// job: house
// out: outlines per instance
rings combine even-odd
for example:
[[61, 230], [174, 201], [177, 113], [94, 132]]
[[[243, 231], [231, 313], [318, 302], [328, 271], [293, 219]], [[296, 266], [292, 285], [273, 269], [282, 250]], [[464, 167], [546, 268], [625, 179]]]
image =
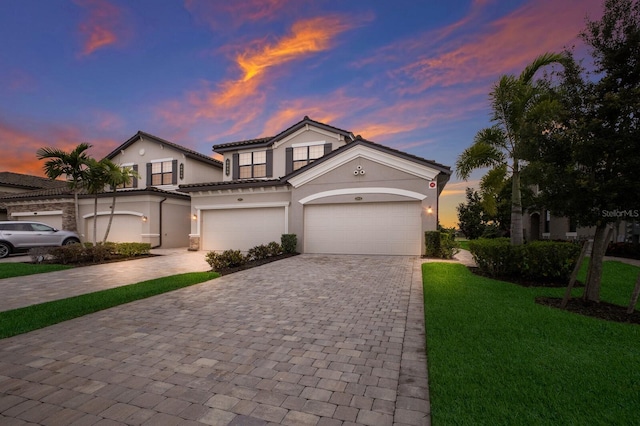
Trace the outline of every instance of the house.
[[[175, 191], [179, 185], [198, 181], [222, 179], [222, 163], [207, 156], [147, 133], [140, 131], [106, 156], [117, 164], [130, 167], [140, 175], [127, 188], [118, 188], [113, 221], [108, 240], [116, 242], [141, 242], [150, 243], [152, 247], [186, 247], [190, 228], [190, 198], [187, 194]], [[75, 212], [73, 192], [65, 185], [58, 187], [6, 195], [0, 199], [6, 206], [8, 215], [11, 219], [36, 218], [58, 228], [73, 229]], [[98, 213], [94, 214], [94, 196], [82, 192], [79, 197], [79, 210], [78, 231], [85, 241], [91, 241], [93, 232], [93, 221], [97, 219], [97, 240], [101, 240], [104, 235], [112, 207], [113, 195], [109, 190], [98, 195]]]
[[[139, 177], [125, 188], [117, 188], [115, 207], [110, 190], [98, 195], [98, 212], [94, 213], [94, 195], [80, 193], [78, 230], [85, 240], [91, 241], [94, 219], [97, 224], [97, 238], [101, 240], [114, 206], [114, 218], [108, 240], [113, 241], [149, 242], [153, 247], [184, 247], [188, 244], [190, 250], [246, 250], [257, 245], [280, 240], [282, 234], [297, 234], [298, 252], [417, 255], [424, 253], [424, 231], [437, 229], [438, 219], [438, 197], [451, 175], [450, 167], [366, 140], [347, 131], [304, 117], [301, 121], [274, 136], [215, 145], [212, 149], [224, 159], [219, 161], [153, 135], [140, 131], [106, 156], [115, 163], [138, 172]], [[6, 195], [0, 199], [6, 206], [9, 218], [47, 217], [59, 227], [69, 228], [74, 222], [74, 195], [67, 186]]]
[[438, 197], [452, 173], [449, 167], [366, 140], [349, 132], [304, 117], [301, 121], [273, 137], [213, 145], [214, 151], [223, 155], [224, 172], [221, 180], [180, 185], [178, 190], [190, 194], [193, 220], [189, 237], [191, 250], [213, 250], [236, 249], [245, 251], [256, 245], [280, 240], [281, 234], [292, 233], [297, 235], [298, 251], [306, 253], [334, 253], [418, 255], [424, 252], [424, 231], [437, 229]]
[[[16, 173], [4, 171], [0, 173], [0, 197], [8, 196], [9, 195], [44, 189], [65, 187], [67, 182], [48, 179], [30, 175]], [[0, 199], [0, 220], [8, 220], [8, 215], [5, 203]], [[47, 217], [41, 217], [39, 220], [47, 223]], [[54, 226], [59, 227], [62, 225], [54, 220]]]

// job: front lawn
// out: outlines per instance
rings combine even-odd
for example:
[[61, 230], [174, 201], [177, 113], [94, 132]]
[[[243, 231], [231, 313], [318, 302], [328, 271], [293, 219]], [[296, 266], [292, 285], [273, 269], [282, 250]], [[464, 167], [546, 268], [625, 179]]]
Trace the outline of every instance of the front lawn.
[[0, 266], [0, 279], [43, 273], [67, 269], [72, 268], [72, 266], [53, 264], [39, 264], [17, 263], [2, 263]]
[[[527, 288], [474, 275], [464, 265], [443, 263], [425, 263], [423, 267], [427, 345], [432, 422], [439, 425], [518, 424], [637, 424], [640, 395], [640, 326], [609, 322], [539, 305], [534, 302], [536, 296], [562, 297], [564, 288]], [[606, 262], [604, 272], [602, 296], [603, 301], [627, 305], [639, 268], [615, 262]], [[614, 281], [623, 275], [631, 277]]]
[[219, 274], [212, 272], [193, 272], [155, 279], [129, 285], [35, 305], [3, 312], [0, 312], [0, 339], [31, 331], [119, 305], [142, 299], [217, 278]]

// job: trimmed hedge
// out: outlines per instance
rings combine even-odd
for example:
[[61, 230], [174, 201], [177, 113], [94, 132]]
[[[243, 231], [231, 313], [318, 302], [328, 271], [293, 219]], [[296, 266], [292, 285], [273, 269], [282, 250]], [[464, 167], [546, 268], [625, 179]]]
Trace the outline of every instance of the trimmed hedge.
[[58, 247], [48, 248], [47, 253], [55, 263], [68, 264], [93, 263], [98, 263], [121, 257], [132, 257], [149, 254], [151, 247], [150, 243], [119, 243], [108, 242], [104, 243], [98, 243], [95, 247], [92, 243], [74, 244]]
[[508, 238], [500, 238], [496, 239], [477, 239], [469, 242], [469, 248], [477, 265], [482, 272], [492, 277], [519, 277], [544, 282], [568, 282], [578, 257], [581, 249], [580, 245], [572, 242], [537, 241], [517, 246], [512, 246]]
[[281, 239], [281, 246], [284, 253], [291, 254], [296, 252], [297, 244], [297, 234], [282, 234]]
[[459, 245], [455, 240], [455, 236], [453, 233], [438, 231], [425, 231], [425, 257], [433, 257], [447, 259], [452, 259], [459, 251]]
[[226, 250], [221, 253], [210, 251], [205, 256], [205, 260], [211, 267], [213, 271], [219, 272], [226, 269], [240, 267], [251, 261], [258, 261], [278, 256], [283, 253], [291, 253], [295, 252], [295, 234], [283, 234], [283, 243], [285, 235], [293, 235], [294, 239], [293, 252], [288, 252], [283, 250], [283, 246], [274, 241], [267, 244], [263, 244], [250, 248], [245, 256], [240, 250]]
[[626, 242], [619, 242], [615, 243], [609, 243], [606, 252], [606, 256], [611, 256], [627, 258], [636, 259], [640, 259], [640, 245]]

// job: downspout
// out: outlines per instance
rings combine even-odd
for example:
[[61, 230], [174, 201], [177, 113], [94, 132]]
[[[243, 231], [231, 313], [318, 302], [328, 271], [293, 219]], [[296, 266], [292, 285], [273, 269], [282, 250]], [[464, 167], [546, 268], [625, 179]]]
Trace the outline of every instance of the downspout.
[[158, 248], [162, 246], [163, 225], [163, 212], [162, 205], [167, 199], [167, 197], [164, 197], [159, 203], [159, 244], [156, 246], [151, 248], [153, 249]]

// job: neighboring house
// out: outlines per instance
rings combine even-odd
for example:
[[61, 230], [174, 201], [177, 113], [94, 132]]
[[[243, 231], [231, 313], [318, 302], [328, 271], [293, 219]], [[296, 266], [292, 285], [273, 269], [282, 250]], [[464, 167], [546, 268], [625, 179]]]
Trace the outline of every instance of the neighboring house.
[[[117, 164], [130, 167], [139, 173], [140, 179], [134, 179], [129, 187], [118, 189], [113, 222], [108, 240], [116, 242], [148, 242], [154, 247], [185, 247], [188, 243], [188, 235], [190, 231], [190, 197], [186, 194], [176, 191], [178, 185], [201, 181], [222, 179], [222, 163], [212, 158], [152, 135], [140, 131], [106, 156]], [[0, 201], [5, 203], [10, 219], [28, 218], [32, 220], [36, 217], [40, 220], [46, 216], [54, 227], [71, 228], [75, 212], [73, 192], [66, 186], [5, 196]], [[78, 231], [85, 241], [92, 241], [94, 214], [94, 196], [82, 192], [79, 203], [80, 217]], [[102, 241], [112, 208], [112, 192], [106, 191], [98, 195], [97, 240]]]
[[[6, 205], [1, 198], [12, 194], [23, 193], [38, 190], [53, 188], [66, 187], [66, 182], [39, 177], [35, 176], [4, 171], [0, 172], [0, 220], [8, 220]], [[49, 223], [46, 217], [42, 217], [37, 220]], [[58, 228], [62, 224], [54, 221]]]
[[190, 194], [193, 220], [190, 237], [190, 250], [214, 250], [239, 249], [244, 251], [256, 245], [280, 240], [281, 234], [292, 233], [297, 235], [298, 251], [306, 253], [334, 253], [418, 255], [424, 252], [424, 231], [437, 229], [438, 197], [452, 173], [449, 167], [356, 137], [352, 133], [306, 118], [273, 137], [215, 145], [214, 151], [223, 155], [224, 173], [223, 180], [179, 185], [179, 190]]

